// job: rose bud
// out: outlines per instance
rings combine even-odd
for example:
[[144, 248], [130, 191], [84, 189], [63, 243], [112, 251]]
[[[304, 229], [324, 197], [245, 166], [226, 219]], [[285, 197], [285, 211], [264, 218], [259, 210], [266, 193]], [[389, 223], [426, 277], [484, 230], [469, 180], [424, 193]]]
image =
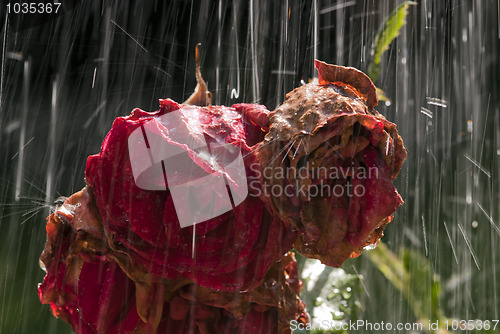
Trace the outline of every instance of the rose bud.
[[229, 291], [250, 289], [258, 286], [272, 263], [280, 259], [292, 246], [295, 235], [275, 216], [258, 197], [257, 189], [250, 184], [257, 180], [257, 172], [250, 167], [258, 163], [254, 152], [256, 144], [265, 136], [268, 112], [263, 106], [242, 104], [231, 107], [217, 106], [195, 106], [177, 103], [168, 99], [160, 101], [160, 110], [150, 113], [135, 108], [129, 117], [117, 117], [102, 145], [101, 152], [88, 158], [86, 169], [86, 182], [93, 190], [111, 249], [124, 248], [133, 262], [145, 267], [150, 273], [168, 279], [187, 278], [202, 286]]
[[269, 132], [258, 148], [258, 156], [262, 166], [261, 177], [263, 191], [280, 217], [299, 231], [294, 247], [305, 256], [318, 259], [329, 266], [340, 266], [346, 258], [358, 256], [365, 245], [377, 243], [382, 235], [383, 228], [392, 220], [394, 211], [403, 202], [393, 183], [406, 157], [406, 151], [394, 124], [388, 121], [373, 108], [377, 105], [377, 97], [374, 85], [366, 75], [356, 69], [330, 65], [316, 60], [315, 65], [319, 73], [319, 83], [310, 83], [297, 88], [288, 94], [283, 104], [270, 114]]

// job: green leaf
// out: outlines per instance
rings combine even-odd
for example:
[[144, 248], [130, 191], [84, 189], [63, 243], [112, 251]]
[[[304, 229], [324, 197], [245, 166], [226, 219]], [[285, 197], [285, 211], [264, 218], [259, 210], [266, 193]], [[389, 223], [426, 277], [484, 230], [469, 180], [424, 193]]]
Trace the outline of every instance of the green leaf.
[[432, 321], [442, 320], [444, 315], [440, 307], [440, 298], [442, 294], [440, 278], [434, 272], [428, 259], [419, 253], [408, 249], [402, 249], [400, 253], [400, 257], [406, 270], [409, 274], [409, 287], [416, 301], [416, 305], [419, 309], [418, 313], [423, 316], [425, 315]]
[[[434, 321], [439, 321], [440, 325], [444, 324], [445, 317], [440, 305], [440, 299], [442, 294], [440, 277], [433, 270], [431, 264], [426, 257], [417, 252], [406, 249], [402, 249], [399, 257], [394, 253], [381, 241], [376, 249], [370, 251], [365, 253], [371, 261], [393, 285], [397, 289], [402, 293], [418, 320], [426, 324], [429, 320]], [[441, 330], [442, 334], [447, 332]]]
[[384, 23], [376, 37], [373, 50], [374, 54], [372, 63], [368, 66], [368, 75], [374, 83], [378, 79], [380, 72], [380, 64], [383, 53], [387, 50], [392, 42], [399, 34], [401, 29], [406, 23], [405, 19], [410, 5], [415, 5], [418, 3], [411, 1], [406, 1], [395, 9]]

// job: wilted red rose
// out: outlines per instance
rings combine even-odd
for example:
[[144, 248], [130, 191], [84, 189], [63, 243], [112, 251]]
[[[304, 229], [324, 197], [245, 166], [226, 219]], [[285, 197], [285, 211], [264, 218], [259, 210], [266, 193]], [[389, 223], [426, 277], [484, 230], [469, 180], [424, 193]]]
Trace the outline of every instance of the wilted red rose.
[[100, 217], [89, 187], [69, 197], [47, 220], [47, 243], [41, 258], [47, 273], [39, 289], [41, 303], [49, 303], [53, 314], [69, 323], [77, 334], [104, 333], [198, 333], [202, 334], [237, 333], [290, 333], [288, 322], [293, 319], [303, 322], [307, 321], [303, 303], [298, 297], [300, 286], [293, 254], [286, 255], [283, 260], [274, 264], [266, 275], [262, 285], [249, 292], [229, 292], [217, 291], [196, 285], [188, 280], [171, 281], [156, 277], [133, 266], [127, 261], [128, 256], [110, 249], [105, 240]]
[[[258, 105], [213, 106], [203, 107], [180, 105], [168, 99], [161, 101], [161, 109], [151, 113], [135, 109], [130, 116], [117, 118], [105, 139], [99, 154], [89, 157], [86, 169], [86, 183], [92, 187], [110, 245], [115, 249], [121, 247], [127, 250], [133, 260], [145, 267], [151, 273], [169, 279], [187, 278], [206, 287], [228, 291], [249, 289], [258, 285], [273, 262], [281, 258], [291, 247], [295, 236], [277, 217], [272, 215], [250, 187], [248, 196], [231, 210], [217, 217], [192, 226], [181, 228], [170, 187], [165, 188], [165, 179], [163, 175], [148, 178], [149, 186], [159, 190], [146, 190], [138, 187], [134, 178], [128, 142], [129, 137], [136, 129], [153, 128], [158, 136], [186, 152], [191, 164], [195, 162], [196, 172], [189, 168], [175, 172], [175, 180], [168, 179], [167, 184], [184, 182], [193, 178], [193, 173], [213, 173], [215, 168], [210, 162], [190, 147], [176, 141], [174, 134], [158, 121], [159, 117], [174, 112], [179, 114], [177, 132], [181, 127], [184, 135], [196, 142], [201, 134], [212, 149], [220, 144], [229, 145], [241, 153], [244, 163], [241, 171], [249, 183], [257, 177], [249, 166], [256, 164], [254, 147], [265, 135], [268, 110]], [[200, 198], [213, 195], [214, 189], [206, 187], [195, 194]], [[234, 183], [229, 174], [224, 176], [228, 181], [227, 191], [242, 185]], [[234, 158], [221, 154], [217, 157], [222, 165]]]
[[358, 255], [366, 244], [376, 243], [381, 236], [384, 226], [390, 222], [397, 207], [403, 202], [393, 183], [406, 157], [406, 151], [394, 125], [373, 109], [377, 103], [375, 87], [368, 77], [356, 69], [330, 65], [316, 60], [316, 66], [319, 72], [319, 84], [312, 83], [304, 85], [287, 94], [285, 102], [270, 114], [270, 130], [258, 149], [259, 160], [262, 164], [262, 187], [264, 193], [282, 219], [296, 227], [299, 233], [295, 245], [296, 249], [306, 256], [319, 259], [327, 265], [340, 266], [347, 257]]

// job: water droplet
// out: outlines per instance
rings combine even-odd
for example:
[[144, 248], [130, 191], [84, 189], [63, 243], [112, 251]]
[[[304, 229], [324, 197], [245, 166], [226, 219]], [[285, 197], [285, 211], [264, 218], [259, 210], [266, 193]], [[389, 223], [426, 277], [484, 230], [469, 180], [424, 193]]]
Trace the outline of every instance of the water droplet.
[[473, 129], [473, 122], [472, 120], [468, 120], [467, 123], [467, 131], [468, 133], [472, 133]]
[[370, 244], [366, 246], [362, 249], [369, 251], [370, 250], [371, 250], [375, 249], [377, 246], [377, 244]]
[[47, 272], [45, 264], [40, 260], [39, 261], [39, 265], [41, 269], [45, 272]]

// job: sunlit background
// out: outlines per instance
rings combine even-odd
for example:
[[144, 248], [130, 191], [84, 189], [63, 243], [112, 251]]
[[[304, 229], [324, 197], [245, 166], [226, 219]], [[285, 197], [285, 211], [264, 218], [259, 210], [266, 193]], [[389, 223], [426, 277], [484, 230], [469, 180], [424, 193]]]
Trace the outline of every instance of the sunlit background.
[[[194, 48], [200, 42], [202, 72], [217, 104], [230, 105], [239, 102], [262, 103], [272, 110], [282, 102], [286, 93], [314, 77], [313, 58], [367, 71], [376, 34], [386, 18], [403, 1], [346, 0], [150, 1], [63, 1], [58, 14], [32, 16], [8, 13], [5, 0], [0, 7], [1, 82], [0, 96], [0, 333], [69, 333], [71, 327], [51, 316], [49, 306], [39, 304], [36, 287], [44, 275], [37, 262], [45, 242], [45, 218], [57, 197], [69, 195], [83, 187], [86, 157], [97, 152], [115, 117], [128, 114], [135, 106], [150, 111], [158, 109], [158, 99], [168, 97], [180, 102], [189, 96], [196, 84]], [[346, 273], [361, 275], [358, 318], [374, 322], [409, 322], [441, 312], [445, 318], [490, 320], [499, 319], [500, 293], [500, 40], [499, 2], [495, 1], [420, 1], [408, 8], [407, 23], [383, 57], [380, 76], [375, 83], [392, 102], [381, 102], [377, 109], [397, 125], [409, 155], [395, 183], [405, 202], [387, 229], [383, 241], [394, 254], [407, 253], [406, 269], [412, 278], [398, 289], [377, 264], [380, 258], [365, 255], [344, 264]]]

